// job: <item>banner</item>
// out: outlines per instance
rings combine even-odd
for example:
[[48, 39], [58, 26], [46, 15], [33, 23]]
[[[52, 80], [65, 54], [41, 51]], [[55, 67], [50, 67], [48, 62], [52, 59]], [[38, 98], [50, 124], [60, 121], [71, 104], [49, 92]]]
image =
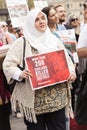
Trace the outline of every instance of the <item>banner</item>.
[[68, 66], [64, 50], [60, 50], [56, 51], [42, 54], [35, 55], [30, 57], [25, 58], [26, 63], [28, 68], [31, 72], [33, 76], [34, 77], [29, 77], [32, 89], [34, 90], [49, 86], [50, 87], [52, 85], [60, 83], [67, 81], [68, 78], [70, 74], [68, 67]]
[[25, 19], [25, 17], [27, 14], [29, 10], [28, 9], [27, 3], [26, 0], [6, 0], [6, 2], [8, 10], [12, 24], [12, 25], [15, 29], [17, 27], [21, 27], [21, 26], [23, 23]]
[[34, 7], [36, 8], [40, 8], [41, 9], [47, 6], [48, 6], [48, 5], [47, 1], [43, 1], [39, 0], [40, 1], [34, 0]]

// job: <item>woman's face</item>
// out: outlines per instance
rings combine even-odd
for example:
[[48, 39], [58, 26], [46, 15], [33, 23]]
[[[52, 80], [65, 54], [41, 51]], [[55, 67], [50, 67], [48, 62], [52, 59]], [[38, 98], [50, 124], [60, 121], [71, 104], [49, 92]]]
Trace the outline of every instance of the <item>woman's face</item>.
[[49, 12], [48, 19], [49, 24], [50, 23], [55, 23], [53, 24], [58, 23], [58, 19], [57, 12], [56, 13], [55, 9], [51, 8]]
[[43, 13], [42, 15], [41, 11], [36, 18], [35, 22], [35, 26], [38, 31], [43, 32], [46, 30], [47, 26], [47, 21], [44, 15]]
[[8, 26], [6, 25], [2, 25], [2, 28], [3, 32], [7, 32], [8, 30]]
[[73, 28], [74, 26], [74, 28], [78, 26], [79, 26], [80, 23], [79, 18], [75, 17], [77, 18], [73, 18], [70, 23]]

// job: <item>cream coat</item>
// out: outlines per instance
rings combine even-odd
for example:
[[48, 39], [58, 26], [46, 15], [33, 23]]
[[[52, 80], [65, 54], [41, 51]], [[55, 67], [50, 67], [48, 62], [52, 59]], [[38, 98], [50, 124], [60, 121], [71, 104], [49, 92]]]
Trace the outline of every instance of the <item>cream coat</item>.
[[[12, 97], [12, 101], [14, 105], [16, 100], [20, 101], [19, 102], [19, 103], [21, 110], [22, 114], [24, 113], [27, 119], [27, 120], [31, 121], [36, 122], [35, 114], [34, 109], [34, 91], [31, 89], [29, 80], [26, 80], [26, 83], [18, 83], [16, 84]], [[8, 52], [6, 57], [3, 63], [3, 69], [5, 74], [7, 78], [8, 83], [12, 83], [13, 79], [12, 78], [15, 72], [18, 71], [19, 68], [16, 66], [18, 65], [22, 66], [22, 62], [23, 48], [23, 38], [20, 38], [16, 40], [13, 44], [11, 48]], [[27, 57], [32, 55], [31, 49], [30, 45], [28, 41], [26, 41], [26, 47], [25, 56]], [[67, 59], [70, 71], [74, 71], [75, 73], [75, 69], [73, 64], [67, 53], [66, 51], [66, 53]], [[58, 49], [64, 49], [64, 47], [60, 42], [59, 40], [58, 45]]]

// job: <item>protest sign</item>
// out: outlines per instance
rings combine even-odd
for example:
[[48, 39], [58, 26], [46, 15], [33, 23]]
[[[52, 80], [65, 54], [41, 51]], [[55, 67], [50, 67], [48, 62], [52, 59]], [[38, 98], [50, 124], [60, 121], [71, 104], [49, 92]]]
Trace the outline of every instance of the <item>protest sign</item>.
[[12, 25], [14, 28], [19, 27], [21, 27], [25, 19], [25, 17], [27, 14], [29, 10], [28, 9], [28, 8], [26, 0], [13, 0], [15, 1], [10, 0], [6, 0], [6, 2], [8, 10], [12, 24]]
[[65, 47], [71, 51], [71, 52], [75, 52], [76, 50], [76, 44], [75, 31], [74, 29], [70, 29], [68, 30], [62, 30], [57, 32], [61, 39], [64, 43]]
[[28, 68], [31, 72], [33, 76], [34, 77], [29, 77], [32, 89], [34, 90], [49, 86], [50, 87], [52, 85], [60, 83], [67, 81], [70, 74], [68, 67], [68, 66], [64, 50], [60, 50], [56, 51], [47, 53], [41, 54], [36, 55], [25, 58], [26, 63]]
[[40, 1], [34, 0], [34, 7], [36, 8], [40, 8], [41, 9], [47, 6], [48, 6], [48, 5], [47, 1], [43, 0], [45, 1], [38, 0]]
[[71, 29], [67, 30], [57, 31], [58, 35], [59, 35], [61, 40], [63, 41], [65, 48], [68, 48], [66, 49], [70, 50], [70, 53], [71, 51], [73, 56], [74, 62], [74, 63], [78, 63], [79, 61], [76, 49], [77, 44], [75, 34], [75, 30], [74, 29]]

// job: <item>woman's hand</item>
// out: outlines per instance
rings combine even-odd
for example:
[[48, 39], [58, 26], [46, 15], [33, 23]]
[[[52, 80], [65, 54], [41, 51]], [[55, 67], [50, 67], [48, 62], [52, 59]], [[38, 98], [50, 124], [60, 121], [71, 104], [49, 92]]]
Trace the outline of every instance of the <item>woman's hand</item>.
[[30, 75], [32, 77], [33, 76], [30, 71], [25, 69], [26, 70], [23, 70], [19, 78], [22, 79], [27, 79]]
[[73, 82], [75, 81], [76, 77], [76, 73], [75, 72], [71, 72], [69, 77], [68, 80], [68, 81]]

